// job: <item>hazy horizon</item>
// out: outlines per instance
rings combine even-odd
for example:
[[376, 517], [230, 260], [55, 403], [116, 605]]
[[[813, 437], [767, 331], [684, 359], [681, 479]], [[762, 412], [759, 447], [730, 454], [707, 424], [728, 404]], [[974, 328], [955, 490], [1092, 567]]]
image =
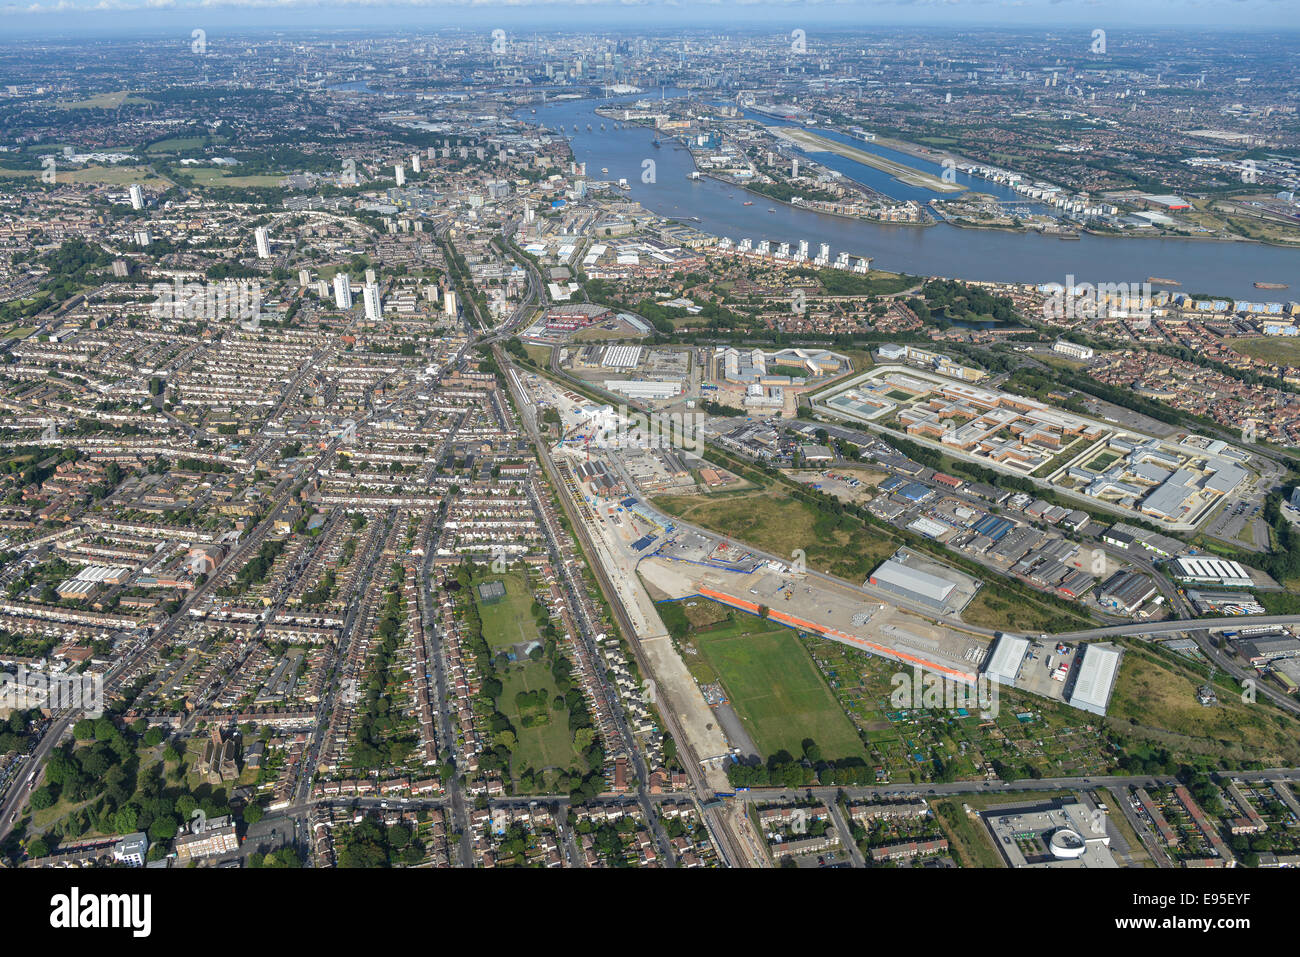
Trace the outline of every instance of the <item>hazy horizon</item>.
[[[1231, 32], [1293, 32], [1300, 21], [1300, 0], [1202, 0], [1185, 4], [1155, 0], [1137, 3], [1102, 0], [836, 0], [779, 3], [724, 0], [685, 3], [669, 0], [333, 0], [40, 0], [0, 5], [0, 32], [10, 37], [55, 39], [72, 35], [148, 36], [199, 27], [245, 33], [296, 30], [315, 32], [339, 30], [367, 31], [462, 29], [471, 34], [496, 27], [535, 31], [634, 30], [642, 34], [690, 29], [715, 29], [732, 34], [799, 28], [844, 31], [883, 28], [1071, 30], [1089, 28], [1158, 30], [1162, 32], [1215, 29]], [[745, 27], [737, 30], [736, 17], [743, 15]]]

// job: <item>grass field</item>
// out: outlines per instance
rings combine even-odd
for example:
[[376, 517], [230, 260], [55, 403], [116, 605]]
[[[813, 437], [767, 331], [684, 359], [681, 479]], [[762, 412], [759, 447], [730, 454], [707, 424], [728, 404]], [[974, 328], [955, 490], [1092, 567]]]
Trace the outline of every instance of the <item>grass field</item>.
[[982, 588], [961, 613], [961, 619], [970, 625], [1011, 630], [1041, 631], [1047, 628], [1052, 619], [1063, 614], [1062, 610], [1049, 606], [1036, 604], [1024, 599], [1017, 598], [1014, 602], [993, 595]]
[[[167, 188], [172, 185], [169, 181], [153, 174], [143, 167], [135, 166], [90, 166], [80, 169], [56, 170], [56, 181], [60, 183], [84, 183], [114, 185], [126, 185], [134, 183], [157, 188]], [[12, 169], [0, 167], [0, 176], [37, 177], [43, 172], [39, 169]]]
[[225, 169], [218, 167], [186, 167], [185, 172], [197, 186], [268, 187], [275, 187], [286, 177], [282, 175], [254, 175], [242, 176], [229, 174]]
[[532, 359], [538, 364], [544, 367], [549, 363], [550, 357], [552, 350], [552, 346], [545, 346], [526, 344], [524, 347], [527, 354]]
[[936, 816], [949, 840], [951, 852], [960, 865], [966, 867], [995, 868], [1006, 866], [1000, 855], [994, 847], [985, 827], [978, 818], [968, 815], [963, 811], [960, 800], [938, 802], [935, 806]]
[[1123, 730], [1133, 722], [1132, 729], [1159, 744], [1169, 734], [1168, 747], [1217, 758], [1235, 758], [1264, 761], [1267, 766], [1292, 766], [1300, 761], [1300, 721], [1267, 703], [1261, 696], [1255, 702], [1242, 701], [1242, 690], [1232, 679], [1221, 676], [1216, 682], [1218, 705], [1203, 708], [1196, 699], [1196, 690], [1204, 681], [1204, 676], [1194, 670], [1137, 647], [1128, 647], [1109, 710], [1110, 721]]
[[89, 109], [116, 109], [124, 104], [133, 105], [146, 104], [153, 101], [132, 95], [129, 91], [118, 91], [109, 93], [101, 93], [79, 101], [61, 101], [56, 103], [56, 108], [64, 110]]
[[1267, 337], [1258, 339], [1232, 340], [1231, 347], [1235, 352], [1263, 361], [1300, 367], [1300, 338]]
[[724, 497], [661, 496], [654, 499], [654, 504], [667, 513], [778, 555], [791, 555], [794, 549], [804, 549], [809, 567], [851, 580], [863, 580], [874, 567], [892, 555], [898, 548], [899, 540], [879, 529], [863, 530], [846, 519], [841, 528], [833, 516], [792, 498], [778, 486]]
[[195, 150], [204, 147], [209, 141], [207, 137], [199, 136], [192, 136], [188, 137], [173, 137], [161, 140], [148, 146], [146, 152], [154, 154], [161, 154]]
[[522, 692], [545, 690], [548, 703], [557, 694], [550, 671], [543, 661], [525, 661], [511, 664], [505, 674], [501, 675], [503, 690], [497, 706], [511, 721], [517, 731], [517, 747], [513, 750], [512, 771], [515, 777], [531, 766], [536, 772], [546, 768], [584, 768], [584, 760], [574, 748], [568, 726], [568, 711], [545, 710], [548, 719], [544, 724], [524, 728], [521, 714], [516, 704], [516, 695]]
[[725, 622], [695, 634], [695, 643], [721, 680], [731, 702], [764, 758], [781, 750], [799, 756], [805, 739], [811, 738], [820, 746], [824, 759], [833, 760], [850, 757], [867, 758], [863, 744], [792, 631], [742, 614], [733, 622]]
[[[490, 574], [473, 582], [474, 596], [482, 622], [484, 638], [492, 649], [506, 648], [522, 642], [540, 640], [531, 608], [534, 599], [528, 587], [525, 573], [517, 568], [502, 575]], [[493, 604], [483, 602], [478, 595], [478, 586], [483, 583], [498, 580], [505, 581], [507, 596]]]

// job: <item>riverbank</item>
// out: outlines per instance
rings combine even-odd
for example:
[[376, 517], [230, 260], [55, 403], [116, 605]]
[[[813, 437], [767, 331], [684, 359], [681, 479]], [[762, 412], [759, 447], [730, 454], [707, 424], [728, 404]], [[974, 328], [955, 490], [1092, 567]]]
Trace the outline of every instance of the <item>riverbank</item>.
[[743, 191], [748, 194], [788, 209], [835, 217], [842, 220], [875, 225], [925, 228], [939, 225], [942, 220], [930, 219], [924, 222], [894, 222], [863, 216], [857, 216], [820, 209], [773, 198], [746, 185], [725, 179], [712, 173], [701, 172], [700, 177]]
[[[1053, 237], [1005, 229], [983, 229], [977, 234], [961, 229], [890, 229], [885, 222], [815, 214], [812, 209], [774, 202], [763, 203], [749, 190], [755, 205], [744, 208], [733, 193], [739, 184], [713, 179], [687, 180], [695, 165], [676, 144], [651, 152], [647, 127], [585, 132], [586, 124], [595, 120], [592, 108], [601, 104], [590, 101], [547, 104], [532, 114], [524, 107], [520, 120], [568, 130], [577, 122], [583, 131], [569, 138], [576, 158], [590, 170], [608, 166], [613, 181], [625, 176], [632, 188], [628, 196], [653, 214], [667, 217], [700, 216], [695, 228], [716, 236], [761, 237], [794, 243], [806, 239], [813, 248], [829, 244], [833, 260], [838, 250], [871, 257], [876, 268], [916, 275], [957, 276], [969, 281], [1026, 283], [1059, 282], [1067, 275], [1087, 277], [1089, 281], [1130, 280], [1138, 263], [1143, 274], [1181, 278], [1185, 290], [1254, 301], [1262, 297], [1251, 283], [1260, 280], [1287, 282], [1293, 290], [1300, 287], [1300, 253], [1293, 248], [1238, 242], [1216, 244], [1155, 236], [1160, 242], [1130, 243], [1128, 233], [1081, 234], [1082, 242], [1048, 241]], [[657, 160], [657, 184], [641, 184], [642, 162], [649, 156]], [[862, 166], [862, 172], [883, 180], [887, 174]], [[846, 166], [850, 162], [826, 155], [822, 159]], [[879, 192], [884, 186], [865, 184]]]

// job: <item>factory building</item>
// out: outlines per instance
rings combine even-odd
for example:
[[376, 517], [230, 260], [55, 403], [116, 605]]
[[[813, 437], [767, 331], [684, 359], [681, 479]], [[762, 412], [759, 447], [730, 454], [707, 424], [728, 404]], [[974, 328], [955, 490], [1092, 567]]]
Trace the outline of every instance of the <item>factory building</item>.
[[1253, 587], [1253, 580], [1248, 570], [1237, 562], [1218, 558], [1181, 557], [1174, 560], [1172, 564], [1172, 571], [1175, 577], [1181, 580], [1201, 584], [1221, 585], [1227, 587]]
[[673, 398], [680, 395], [682, 387], [680, 382], [669, 381], [665, 382], [648, 380], [604, 380], [603, 385], [606, 390], [620, 393], [634, 400], [661, 400]]
[[934, 575], [910, 567], [894, 559], [890, 559], [877, 568], [868, 579], [868, 583], [940, 612], [945, 611], [956, 584]]
[[1290, 636], [1266, 636], [1240, 642], [1235, 649], [1255, 667], [1261, 667], [1275, 660], [1300, 657], [1300, 641]]
[[1153, 581], [1147, 576], [1128, 571], [1118, 571], [1103, 583], [1098, 594], [1099, 600], [1102, 604], [1121, 611], [1130, 615], [1156, 594], [1157, 589]]
[[1104, 716], [1117, 678], [1123, 650], [1112, 645], [1092, 643], [1080, 645], [1079, 653], [1081, 660], [1077, 660], [1072, 675], [1072, 684], [1066, 689], [1065, 701], [1073, 707], [1096, 714]]
[[986, 661], [983, 674], [990, 680], [1003, 685], [1014, 686], [1017, 677], [1030, 645], [1029, 639], [1015, 635], [1001, 634]]

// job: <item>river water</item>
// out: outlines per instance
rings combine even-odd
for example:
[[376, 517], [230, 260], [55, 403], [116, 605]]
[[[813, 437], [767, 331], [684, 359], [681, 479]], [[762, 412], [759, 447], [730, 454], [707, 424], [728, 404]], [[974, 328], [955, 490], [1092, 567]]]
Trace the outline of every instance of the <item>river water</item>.
[[[615, 128], [615, 123], [593, 112], [598, 105], [654, 97], [647, 94], [611, 100], [565, 100], [515, 112], [518, 118], [564, 132], [578, 161], [586, 163], [588, 179], [626, 179], [632, 188], [628, 195], [658, 215], [678, 218], [714, 235], [792, 243], [807, 239], [814, 254], [821, 242], [830, 243], [833, 258], [841, 251], [871, 258], [873, 268], [921, 275], [1004, 282], [1110, 282], [1141, 283], [1152, 277], [1179, 280], [1181, 287], [1153, 287], [1255, 301], [1288, 301], [1300, 295], [1300, 251], [1252, 243], [1160, 238], [1082, 236], [1074, 241], [1037, 234], [965, 229], [943, 224], [926, 227], [870, 223], [793, 208], [712, 179], [689, 180], [694, 164], [688, 151], [665, 136], [659, 149], [652, 146], [653, 131], [642, 127]], [[895, 198], [926, 200], [932, 193], [906, 186], [868, 166], [827, 153], [815, 153], [814, 159]], [[833, 137], [929, 172], [938, 170], [933, 164], [842, 136]], [[995, 192], [994, 184], [962, 176], [961, 184], [985, 192]], [[1288, 283], [1288, 290], [1257, 290], [1254, 281]], [[647, 174], [646, 160], [653, 160], [653, 182]], [[787, 122], [758, 117], [773, 125], [791, 125]]]

